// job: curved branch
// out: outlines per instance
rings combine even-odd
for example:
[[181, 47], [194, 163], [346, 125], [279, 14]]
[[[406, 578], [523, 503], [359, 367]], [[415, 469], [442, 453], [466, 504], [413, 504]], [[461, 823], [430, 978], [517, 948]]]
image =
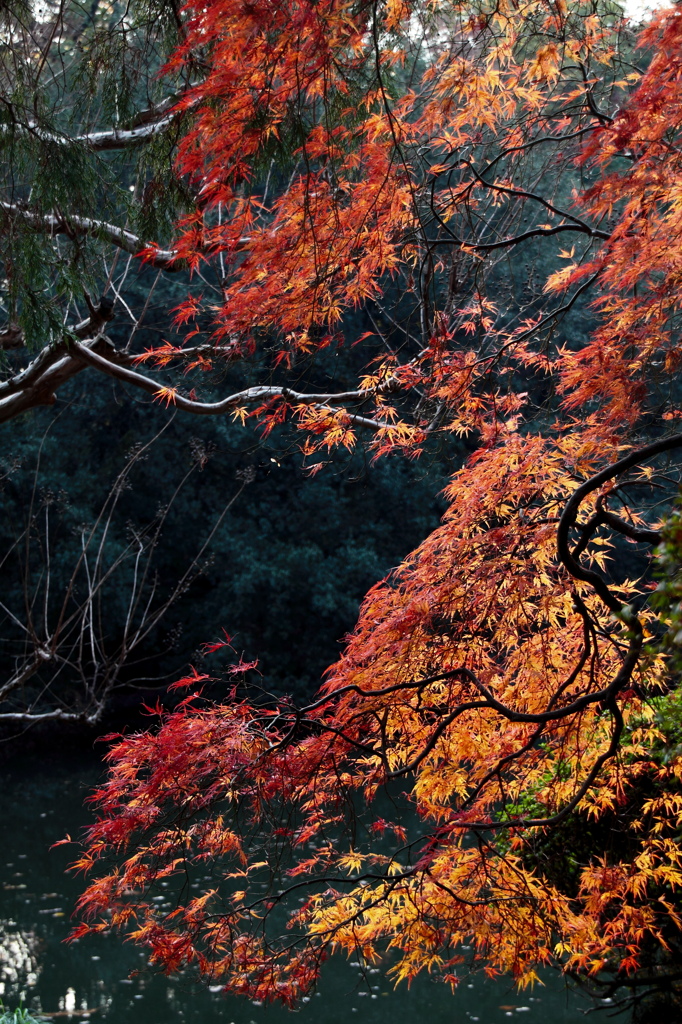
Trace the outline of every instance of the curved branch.
[[[125, 383], [131, 384], [157, 398], [167, 398], [169, 403], [185, 411], [200, 415], [223, 415], [243, 405], [266, 401], [280, 397], [291, 403], [315, 406], [332, 412], [337, 411], [329, 402], [367, 401], [374, 393], [370, 391], [356, 391], [337, 393], [300, 393], [283, 386], [255, 386], [233, 394], [217, 402], [202, 402], [191, 399], [176, 392], [166, 392], [158, 382], [125, 366], [112, 362], [86, 345], [75, 342], [73, 348], [84, 361], [95, 368]], [[378, 429], [389, 427], [388, 423], [348, 412], [348, 420], [355, 425]]]
[[123, 358], [114, 348], [111, 342], [101, 333], [103, 326], [113, 318], [113, 303], [107, 298], [103, 298], [98, 308], [92, 307], [91, 316], [72, 328], [65, 328], [65, 337], [43, 349], [29, 365], [9, 379], [0, 384], [0, 423], [10, 420], [21, 413], [37, 406], [54, 404], [58, 388], [84, 369], [84, 363], [72, 354], [73, 345], [78, 343], [77, 339], [88, 339], [83, 344], [99, 351], [109, 351], [111, 358]]
[[573, 492], [562, 513], [557, 530], [557, 552], [559, 560], [564, 566], [572, 577], [590, 585], [609, 609], [617, 615], [622, 615], [623, 604], [615, 597], [599, 574], [583, 566], [570, 548], [570, 532], [576, 525], [577, 516], [583, 501], [592, 493], [608, 481], [617, 477], [643, 462], [665, 452], [682, 447], [682, 434], [676, 434], [635, 450], [612, 465], [607, 467], [587, 480]]
[[601, 518], [603, 522], [617, 532], [638, 543], [647, 543], [651, 545], [656, 545], [660, 543], [662, 539], [660, 531], [638, 528], [623, 519], [607, 509], [601, 509]]
[[594, 228], [581, 218], [569, 212], [559, 208], [539, 194], [520, 188], [512, 187], [489, 181], [481, 175], [469, 160], [459, 161], [469, 166], [477, 181], [488, 189], [512, 196], [512, 197], [529, 199], [539, 203], [552, 213], [556, 215], [571, 221], [585, 233], [593, 237], [608, 240], [612, 235], [599, 229]]
[[614, 717], [614, 726], [609, 745], [595, 761], [592, 767], [571, 800], [559, 811], [555, 814], [544, 818], [519, 818], [498, 822], [468, 822], [461, 825], [456, 822], [451, 823], [453, 827], [465, 827], [470, 830], [479, 831], [496, 830], [515, 827], [526, 828], [532, 827], [536, 828], [552, 826], [561, 822], [574, 810], [595, 782], [604, 764], [617, 753], [624, 725], [622, 714], [613, 698], [608, 707]]
[[[339, 405], [345, 403], [363, 404], [374, 396], [395, 390], [397, 382], [391, 377], [372, 390], [357, 390], [334, 393], [302, 393], [283, 386], [255, 386], [233, 394], [217, 402], [202, 402], [189, 398], [130, 368], [133, 357], [117, 350], [111, 341], [101, 333], [101, 328], [113, 316], [113, 304], [103, 299], [99, 308], [93, 310], [92, 316], [74, 328], [66, 329], [64, 339], [46, 347], [27, 367], [0, 385], [0, 423], [8, 421], [20, 413], [37, 406], [54, 404], [57, 390], [74, 376], [89, 366], [124, 383], [132, 385], [185, 411], [198, 415], [224, 415], [241, 406], [281, 398], [293, 405], [314, 407], [331, 413], [340, 412]], [[343, 409], [348, 422], [354, 426], [377, 430], [389, 428], [390, 423]]]

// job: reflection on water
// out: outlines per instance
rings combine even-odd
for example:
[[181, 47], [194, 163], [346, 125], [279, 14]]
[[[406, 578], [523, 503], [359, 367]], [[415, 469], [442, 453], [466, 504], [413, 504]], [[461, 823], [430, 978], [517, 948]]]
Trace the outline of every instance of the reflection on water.
[[[94, 760], [70, 759], [57, 763], [13, 762], [0, 771], [2, 791], [2, 844], [0, 848], [0, 996], [10, 1008], [21, 1002], [45, 1018], [74, 1022], [91, 1020], [115, 1024], [180, 1024], [201, 1019], [201, 1024], [294, 1024], [290, 1010], [223, 997], [220, 986], [202, 987], [185, 974], [171, 980], [148, 970], [145, 954], [114, 936], [94, 936], [64, 945], [70, 926], [69, 918], [82, 882], [63, 873], [72, 854], [67, 847], [49, 848], [68, 832], [74, 835], [89, 818], [82, 799], [98, 778], [100, 767]], [[561, 979], [551, 974], [531, 993], [517, 993], [507, 980], [492, 982], [478, 976], [462, 983], [456, 993], [428, 978], [418, 980], [412, 987], [394, 990], [381, 969], [334, 958], [325, 967], [318, 991], [297, 1010], [298, 1024], [353, 1024], [353, 1014], [361, 1014], [363, 1024], [503, 1024], [516, 1017], [530, 1024], [578, 1024], [588, 1006], [578, 994], [568, 993]]]

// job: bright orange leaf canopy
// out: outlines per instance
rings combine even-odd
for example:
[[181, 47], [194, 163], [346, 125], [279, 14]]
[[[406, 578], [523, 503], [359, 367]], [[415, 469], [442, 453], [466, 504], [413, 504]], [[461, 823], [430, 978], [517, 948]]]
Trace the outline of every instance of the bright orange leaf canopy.
[[[669, 456], [681, 446], [676, 378], [682, 258], [682, 17], [675, 11], [657, 17], [641, 35], [638, 51], [614, 8], [555, 0], [365, 4], [323, 0], [211, 0], [188, 12], [186, 40], [169, 67], [202, 72], [182, 101], [192, 125], [181, 145], [178, 167], [197, 191], [197, 210], [180, 225], [176, 255], [196, 268], [220, 266], [222, 302], [186, 304], [179, 319], [214, 333], [202, 360], [272, 358], [270, 381], [232, 397], [224, 406], [273, 424], [293, 415], [304, 432], [306, 457], [369, 430], [373, 450], [415, 452], [436, 432], [467, 436], [471, 455], [449, 484], [444, 522], [393, 574], [367, 594], [354, 632], [316, 699], [306, 707], [250, 703], [236, 696], [216, 707], [192, 695], [153, 732], [121, 737], [110, 752], [110, 777], [95, 798], [99, 813], [80, 864], [96, 874], [81, 900], [87, 929], [124, 928], [168, 971], [190, 964], [233, 991], [292, 1003], [311, 986], [329, 949], [342, 948], [372, 962], [389, 946], [396, 979], [433, 969], [455, 984], [469, 944], [476, 962], [532, 983], [539, 965], [555, 960], [576, 971], [634, 973], [652, 945], [664, 948], [678, 928], [682, 757], [664, 749], [656, 702], [670, 698], [672, 678], [653, 639], [657, 626], [644, 600], [652, 584], [628, 553], [660, 541], [652, 503], [671, 494]], [[337, 343], [353, 310], [362, 310], [373, 327], [374, 363], [351, 390], [333, 394], [295, 391], [296, 361]], [[567, 879], [552, 867], [551, 836], [569, 843], [575, 820], [624, 836], [620, 847], [595, 846]], [[216, 884], [198, 896], [185, 891], [167, 914], [152, 899], [155, 885], [204, 875], [210, 864]], [[183, 353], [167, 346], [145, 357], [169, 364]], [[590, 294], [594, 303], [576, 327], [570, 316]], [[515, 280], [516, 267], [528, 259], [533, 286]]]

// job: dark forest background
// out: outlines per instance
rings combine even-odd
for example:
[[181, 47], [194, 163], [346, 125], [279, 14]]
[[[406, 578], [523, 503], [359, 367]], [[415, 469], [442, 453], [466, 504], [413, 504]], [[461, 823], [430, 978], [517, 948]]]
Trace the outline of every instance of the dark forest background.
[[[354, 625], [361, 597], [436, 526], [443, 506], [439, 493], [466, 450], [466, 442], [441, 439], [414, 462], [396, 456], [375, 462], [365, 450], [335, 452], [320, 473], [309, 474], [294, 432], [285, 427], [268, 436], [225, 418], [200, 418], [176, 412], [107, 378], [84, 372], [60, 392], [55, 406], [31, 411], [4, 426], [5, 437], [0, 464], [0, 556], [3, 585], [0, 612], [0, 678], [9, 679], [31, 658], [37, 635], [46, 641], [60, 627], [64, 636], [57, 657], [48, 658], [12, 696], [24, 707], [60, 706], [74, 714], [87, 708], [92, 677], [112, 680], [101, 717], [129, 715], [189, 665], [218, 676], [222, 689], [231, 679], [223, 669], [238, 656], [259, 663], [250, 680], [277, 694], [309, 695], [340, 650], [340, 640]], [[367, 356], [347, 347], [329, 351], [301, 373], [343, 387]], [[160, 283], [140, 329], [148, 344], [172, 333], [173, 290]], [[226, 631], [236, 654], [206, 658], [202, 647]], [[130, 305], [147, 291], [144, 267], [132, 281]], [[350, 323], [348, 333], [363, 326]]]

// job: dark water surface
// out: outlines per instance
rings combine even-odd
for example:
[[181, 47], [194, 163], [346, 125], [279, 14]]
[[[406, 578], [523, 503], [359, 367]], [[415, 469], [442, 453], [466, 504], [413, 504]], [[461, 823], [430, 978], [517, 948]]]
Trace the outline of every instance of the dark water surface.
[[84, 796], [101, 775], [101, 766], [93, 758], [16, 758], [0, 768], [0, 998], [11, 1008], [22, 999], [27, 1007], [59, 1021], [93, 1020], [93, 1024], [185, 1024], [190, 1021], [208, 1024], [378, 1024], [505, 1024], [514, 1018], [527, 1024], [577, 1024], [590, 1004], [581, 994], [567, 991], [562, 979], [549, 972], [533, 992], [518, 993], [506, 980], [492, 982], [479, 976], [463, 981], [455, 994], [446, 986], [424, 977], [408, 989], [403, 985], [396, 990], [377, 967], [366, 974], [339, 956], [326, 965], [318, 991], [294, 1015], [285, 1009], [232, 999], [183, 977], [171, 980], [147, 971], [145, 954], [114, 936], [95, 936], [67, 945], [63, 942], [70, 929], [70, 915], [83, 882], [63, 872], [74, 855], [72, 847], [49, 848], [67, 833], [76, 836], [90, 814], [83, 806]]

